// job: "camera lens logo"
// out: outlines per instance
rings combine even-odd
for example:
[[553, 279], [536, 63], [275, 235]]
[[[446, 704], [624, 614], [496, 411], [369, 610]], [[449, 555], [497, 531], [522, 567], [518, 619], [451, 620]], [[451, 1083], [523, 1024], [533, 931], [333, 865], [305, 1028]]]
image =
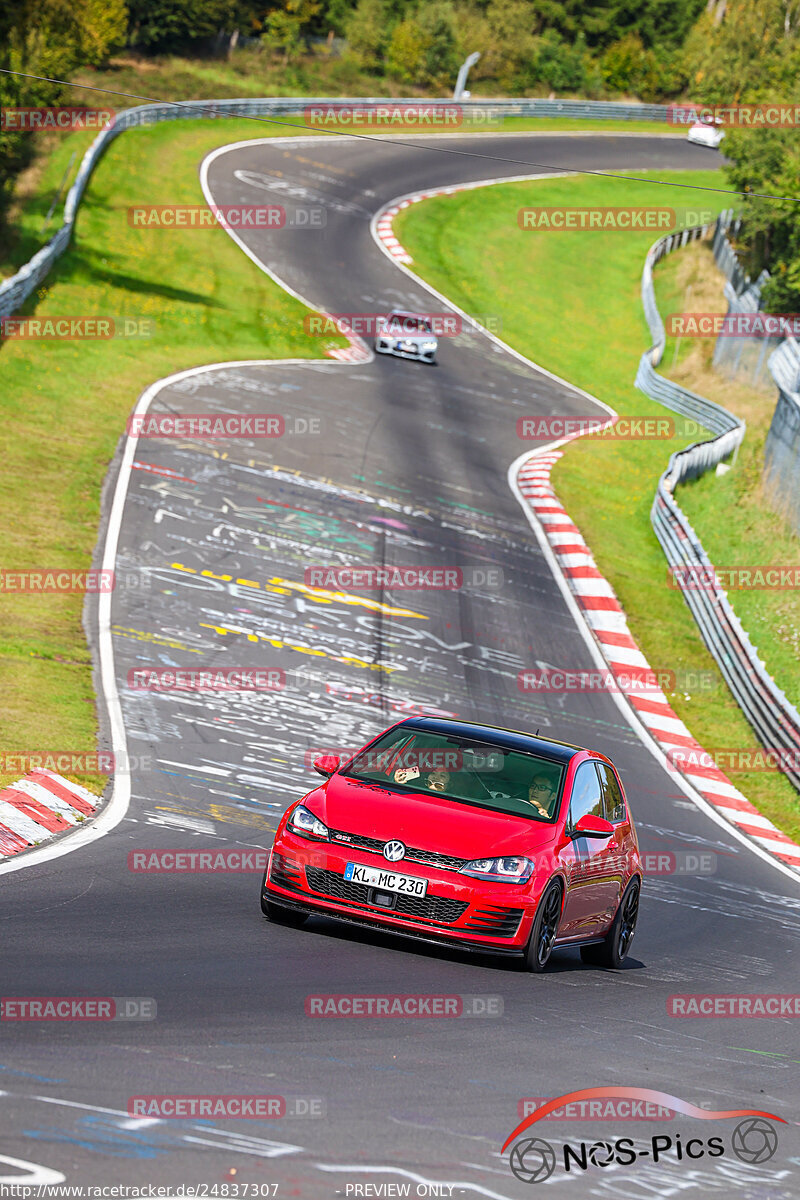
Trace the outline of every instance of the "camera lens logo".
[[738, 1124], [732, 1135], [732, 1150], [740, 1161], [750, 1164], [759, 1164], [770, 1160], [776, 1152], [778, 1142], [776, 1130], [770, 1123], [758, 1117], [751, 1117]]
[[512, 1149], [510, 1155], [510, 1166], [513, 1173], [520, 1181], [531, 1184], [547, 1180], [553, 1173], [556, 1163], [555, 1152], [550, 1144], [539, 1138], [531, 1138], [518, 1142]]
[[596, 1166], [606, 1166], [613, 1162], [614, 1156], [614, 1147], [610, 1142], [604, 1141], [599, 1141], [592, 1145], [589, 1151], [589, 1160]]

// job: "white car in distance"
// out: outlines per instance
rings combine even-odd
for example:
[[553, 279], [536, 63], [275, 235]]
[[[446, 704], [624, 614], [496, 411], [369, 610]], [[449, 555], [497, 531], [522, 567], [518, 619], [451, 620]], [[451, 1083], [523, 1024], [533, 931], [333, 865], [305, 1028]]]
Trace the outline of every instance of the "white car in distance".
[[692, 143], [714, 149], [718, 149], [725, 135], [721, 119], [718, 117], [711, 120], [699, 120], [690, 127], [687, 138]]
[[436, 359], [438, 341], [432, 329], [429, 318], [421, 314], [396, 310], [377, 320], [374, 346], [376, 353], [389, 354], [433, 364]]

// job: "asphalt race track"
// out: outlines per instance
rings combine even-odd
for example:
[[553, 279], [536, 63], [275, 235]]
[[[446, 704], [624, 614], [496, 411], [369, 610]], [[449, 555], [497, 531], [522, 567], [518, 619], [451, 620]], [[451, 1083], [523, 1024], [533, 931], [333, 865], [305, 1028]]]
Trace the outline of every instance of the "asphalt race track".
[[[2, 979], [13, 995], [152, 997], [158, 1006], [155, 1021], [4, 1023], [0, 1032], [0, 1181], [209, 1186], [253, 1185], [280, 1198], [404, 1194], [357, 1187], [410, 1184], [412, 1194], [456, 1196], [524, 1197], [531, 1187], [514, 1176], [499, 1149], [518, 1122], [518, 1101], [608, 1084], [657, 1089], [710, 1110], [760, 1108], [784, 1118], [775, 1156], [752, 1166], [733, 1156], [659, 1159], [550, 1176], [559, 1196], [798, 1197], [798, 1039], [789, 1019], [676, 1019], [667, 1014], [667, 997], [677, 993], [795, 992], [800, 886], [698, 810], [657, 763], [607, 695], [529, 696], [516, 687], [520, 669], [550, 664], [586, 670], [594, 665], [505, 475], [525, 447], [514, 431], [519, 415], [597, 413], [589, 398], [530, 368], [479, 334], [443, 339], [435, 368], [383, 357], [360, 363], [235, 364], [188, 373], [156, 390], [151, 412], [282, 413], [288, 430], [279, 440], [139, 441], [122, 522], [112, 620], [116, 674], [134, 773], [127, 817], [93, 846], [2, 876]], [[427, 709], [524, 729], [604, 750], [621, 769], [644, 850], [714, 855], [715, 873], [650, 876], [632, 956], [617, 974], [583, 965], [576, 950], [556, 952], [545, 975], [527, 976], [515, 963], [451, 952], [315, 918], [300, 932], [268, 925], [259, 911], [257, 872], [162, 874], [129, 870], [128, 854], [139, 849], [267, 848], [283, 808], [315, 784], [307, 759], [315, 749], [356, 746], [403, 714]], [[441, 308], [386, 257], [370, 235], [370, 216], [400, 194], [459, 182], [539, 173], [539, 162], [561, 169], [707, 168], [709, 152], [668, 137], [554, 136], [445, 140], [489, 158], [431, 152], [432, 140], [400, 146], [342, 139], [244, 144], [213, 157], [206, 182], [215, 202], [325, 208], [326, 225], [244, 234], [247, 251], [301, 296], [330, 313]], [[462, 591], [387, 592], [332, 602], [303, 585], [307, 566], [365, 564], [461, 565], [470, 581]], [[329, 993], [489, 996], [502, 1015], [449, 1019], [319, 1019], [305, 1016], [305, 997]], [[201, 666], [282, 668], [287, 686], [274, 692], [207, 696], [134, 690], [125, 682], [132, 667]], [[128, 1116], [129, 1097], [161, 1094], [284, 1095], [290, 1115], [273, 1120], [146, 1120]], [[732, 1123], [678, 1119], [546, 1123], [533, 1129], [555, 1146], [619, 1136], [730, 1134]]]

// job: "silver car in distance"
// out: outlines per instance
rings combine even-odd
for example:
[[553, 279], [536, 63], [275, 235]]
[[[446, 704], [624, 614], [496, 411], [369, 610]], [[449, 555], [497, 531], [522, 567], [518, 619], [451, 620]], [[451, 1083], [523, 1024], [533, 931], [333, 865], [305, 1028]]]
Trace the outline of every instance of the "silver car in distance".
[[725, 135], [724, 129], [720, 127], [722, 123], [720, 118], [714, 118], [713, 122], [700, 120], [691, 125], [686, 139], [693, 143], [710, 148], [718, 149]]
[[393, 311], [386, 316], [378, 319], [374, 346], [376, 353], [390, 354], [434, 364], [438, 347], [438, 341], [432, 330], [430, 322], [426, 316], [409, 312]]

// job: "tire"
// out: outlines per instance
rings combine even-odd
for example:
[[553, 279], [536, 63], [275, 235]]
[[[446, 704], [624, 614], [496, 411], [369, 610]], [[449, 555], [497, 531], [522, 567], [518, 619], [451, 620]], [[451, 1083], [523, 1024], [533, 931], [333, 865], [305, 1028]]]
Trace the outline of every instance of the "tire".
[[554, 881], [546, 889], [539, 904], [525, 955], [525, 970], [534, 973], [541, 973], [547, 965], [557, 932], [562, 910], [563, 892], [560, 884]]
[[610, 930], [603, 942], [581, 947], [580, 951], [583, 962], [592, 965], [615, 969], [619, 969], [627, 956], [635, 934], [639, 906], [640, 890], [640, 881], [634, 878], [628, 886], [622, 898]]

